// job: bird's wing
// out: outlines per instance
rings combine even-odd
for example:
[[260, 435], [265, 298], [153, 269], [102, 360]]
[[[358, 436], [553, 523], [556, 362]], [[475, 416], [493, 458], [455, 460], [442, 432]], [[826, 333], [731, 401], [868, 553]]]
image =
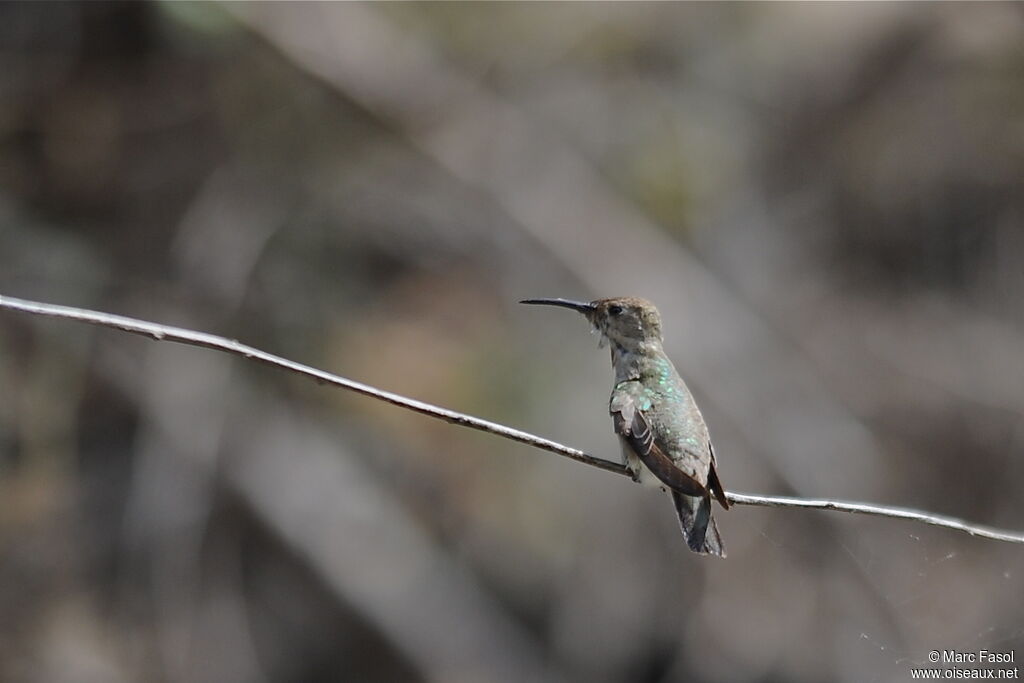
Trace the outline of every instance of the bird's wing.
[[712, 445], [709, 440], [708, 447], [711, 459], [708, 477], [708, 488], [713, 494], [724, 509], [729, 509], [730, 505], [725, 495], [725, 491], [719, 479], [717, 472], [717, 465]]
[[636, 383], [626, 382], [615, 388], [610, 404], [610, 412], [613, 418], [615, 430], [627, 443], [641, 461], [661, 482], [674, 491], [691, 496], [703, 496], [707, 494], [707, 489], [697, 478], [681, 469], [665, 452], [653, 433], [648, 419], [639, 405], [637, 399], [639, 384], [635, 387], [627, 386]]

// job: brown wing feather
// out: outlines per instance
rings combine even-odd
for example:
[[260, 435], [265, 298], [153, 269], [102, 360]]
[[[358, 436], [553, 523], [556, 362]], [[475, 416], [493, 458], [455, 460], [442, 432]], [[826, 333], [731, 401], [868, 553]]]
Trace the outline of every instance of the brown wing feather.
[[[691, 496], [703, 496], [707, 494], [705, 487], [678, 467], [656, 444], [648, 422], [643, 413], [632, 405], [614, 415], [616, 431], [624, 438], [641, 461], [657, 478], [672, 490]], [[626, 415], [631, 412], [632, 416], [627, 428]]]
[[724, 509], [728, 510], [730, 506], [728, 499], [726, 498], [725, 491], [721, 483], [717, 473], [717, 465], [712, 445], [709, 441], [708, 445], [711, 456], [711, 461], [708, 476], [708, 488]]

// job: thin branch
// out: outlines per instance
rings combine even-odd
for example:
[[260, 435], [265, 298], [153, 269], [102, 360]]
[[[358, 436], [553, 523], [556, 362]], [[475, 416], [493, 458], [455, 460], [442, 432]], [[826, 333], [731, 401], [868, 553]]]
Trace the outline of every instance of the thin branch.
[[506, 426], [446, 409], [377, 388], [277, 356], [239, 342], [215, 335], [91, 310], [36, 302], [0, 295], [0, 307], [45, 316], [68, 319], [137, 334], [159, 341], [169, 341], [218, 350], [291, 371], [323, 383], [330, 384], [410, 410], [455, 424], [485, 432], [555, 453], [614, 473], [629, 476], [628, 470], [621, 464], [588, 455], [582, 451]]
[[[624, 465], [592, 456], [584, 452], [532, 434], [483, 419], [460, 413], [383, 390], [277, 356], [224, 337], [102, 312], [30, 301], [0, 295], [0, 307], [32, 314], [73, 320], [141, 335], [160, 341], [169, 341], [218, 350], [287, 370], [416, 412], [457, 425], [478, 430], [545, 450], [607, 471], [626, 476], [631, 475]], [[818, 509], [910, 520], [963, 532], [973, 536], [1024, 544], [1024, 533], [971, 524], [960, 519], [912, 509], [863, 503], [727, 492], [726, 496], [732, 504], [757, 506]]]
[[1024, 533], [999, 529], [989, 526], [973, 524], [961, 519], [909, 508], [879, 505], [867, 503], [821, 499], [814, 499], [727, 492], [726, 496], [733, 504], [769, 507], [803, 508], [835, 511], [910, 520], [964, 532], [973, 536], [1015, 543], [1024, 543]]

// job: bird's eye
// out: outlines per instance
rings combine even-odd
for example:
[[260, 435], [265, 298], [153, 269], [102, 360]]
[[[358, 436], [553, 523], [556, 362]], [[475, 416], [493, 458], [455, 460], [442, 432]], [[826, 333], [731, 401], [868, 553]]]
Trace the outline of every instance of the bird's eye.
[[622, 314], [623, 310], [622, 306], [618, 305], [613, 305], [608, 307], [608, 313], [612, 316], [617, 316]]

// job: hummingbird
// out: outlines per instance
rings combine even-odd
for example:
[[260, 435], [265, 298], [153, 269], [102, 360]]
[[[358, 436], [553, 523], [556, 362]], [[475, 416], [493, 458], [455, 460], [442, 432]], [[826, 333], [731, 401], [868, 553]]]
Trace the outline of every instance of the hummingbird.
[[683, 534], [690, 549], [698, 553], [725, 557], [725, 550], [711, 510], [712, 496], [727, 510], [729, 503], [718, 476], [716, 460], [705, 422], [690, 392], [663, 349], [661, 317], [656, 307], [648, 301], [633, 296], [581, 302], [559, 298], [525, 299], [519, 303], [556, 306], [574, 310], [584, 315], [601, 337], [599, 346], [609, 345], [615, 380], [608, 408], [622, 448], [623, 461], [634, 481], [670, 492]]

